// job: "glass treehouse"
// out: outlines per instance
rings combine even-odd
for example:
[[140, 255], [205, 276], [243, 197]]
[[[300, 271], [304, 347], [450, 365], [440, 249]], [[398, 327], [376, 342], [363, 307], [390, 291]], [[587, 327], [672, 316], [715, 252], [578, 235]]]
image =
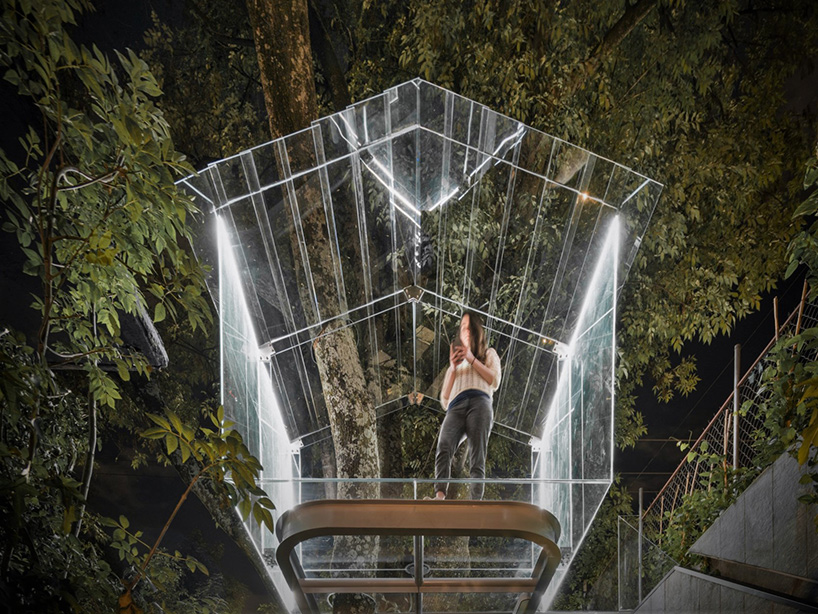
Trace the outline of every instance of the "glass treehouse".
[[[213, 267], [209, 282], [220, 316], [222, 400], [227, 414], [264, 465], [263, 486], [277, 506], [278, 534], [246, 525], [291, 611], [329, 611], [339, 594], [363, 593], [379, 611], [533, 611], [546, 608], [612, 481], [616, 301], [663, 186], [640, 174], [417, 78], [314, 123], [307, 129], [212, 164], [180, 183], [207, 215], [194, 245], [201, 260]], [[456, 459], [447, 502], [422, 501], [433, 492], [435, 439], [443, 414], [439, 399], [450, 341], [466, 308], [483, 315], [489, 344], [502, 358], [502, 382], [494, 397], [494, 427], [490, 438], [484, 501], [467, 502], [469, 480]], [[373, 423], [351, 421], [352, 434], [342, 441], [334, 422], [335, 403], [320, 370], [319, 347], [346, 346], [346, 362], [359, 361], [366, 395], [356, 398]], [[339, 457], [375, 456], [377, 470], [338, 472]]]

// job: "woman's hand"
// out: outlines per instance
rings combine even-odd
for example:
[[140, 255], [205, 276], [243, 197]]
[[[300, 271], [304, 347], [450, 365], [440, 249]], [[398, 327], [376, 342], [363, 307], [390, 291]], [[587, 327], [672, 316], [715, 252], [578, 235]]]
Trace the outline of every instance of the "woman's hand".
[[472, 352], [471, 348], [464, 348], [465, 351], [463, 357], [469, 364], [473, 364], [475, 360], [475, 356]]
[[450, 347], [450, 363], [452, 368], [456, 368], [464, 359], [466, 354], [466, 350], [463, 346], [451, 344]]

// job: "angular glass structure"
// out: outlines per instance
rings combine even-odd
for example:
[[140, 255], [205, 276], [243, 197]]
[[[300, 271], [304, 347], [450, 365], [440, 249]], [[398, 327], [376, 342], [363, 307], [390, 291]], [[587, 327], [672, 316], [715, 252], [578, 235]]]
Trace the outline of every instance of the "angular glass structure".
[[[662, 187], [643, 175], [499, 114], [475, 102], [421, 80], [412, 80], [312, 124], [309, 128], [220, 161], [179, 183], [207, 214], [195, 247], [201, 260], [213, 267], [209, 282], [220, 315], [223, 405], [264, 465], [264, 485], [281, 515], [298, 504], [335, 498], [345, 482], [371, 482], [384, 499], [421, 499], [432, 492], [435, 435], [443, 413], [438, 398], [459, 316], [468, 308], [483, 315], [489, 343], [501, 356], [503, 379], [494, 396], [494, 420], [486, 482], [486, 500], [526, 502], [550, 511], [559, 523], [560, 578], [580, 543], [612, 480], [616, 300], [619, 288], [634, 259]], [[417, 558], [417, 540], [396, 534], [338, 570], [342, 538], [328, 535], [305, 540], [295, 550], [304, 578], [412, 578], [419, 559], [426, 578], [521, 578], [535, 571], [540, 546], [515, 537], [428, 537], [422, 559]], [[337, 479], [330, 415], [314, 347], [351, 333], [376, 413], [381, 465], [377, 476]], [[388, 600], [393, 611], [520, 610], [518, 595], [485, 592], [483, 602], [465, 604], [463, 594], [439, 591], [421, 607], [416, 594], [374, 593], [374, 599]], [[262, 553], [278, 547], [277, 536], [247, 525]], [[277, 564], [269, 569], [285, 596], [291, 594]], [[467, 479], [454, 478], [451, 487], [465, 496]], [[330, 606], [315, 600], [310, 607], [322, 611]]]

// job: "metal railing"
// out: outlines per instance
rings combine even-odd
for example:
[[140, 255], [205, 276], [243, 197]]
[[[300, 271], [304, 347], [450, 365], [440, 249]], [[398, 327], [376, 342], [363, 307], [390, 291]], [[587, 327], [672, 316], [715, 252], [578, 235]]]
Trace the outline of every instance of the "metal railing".
[[[780, 338], [797, 334], [803, 329], [818, 325], [818, 305], [808, 303], [802, 298], [801, 303], [780, 326], [771, 340], [752, 365], [739, 380], [736, 373], [734, 389], [690, 449], [694, 454], [688, 453], [652, 502], [644, 511], [643, 518], [646, 532], [661, 543], [661, 537], [667, 526], [668, 521], [685, 496], [708, 486], [702, 478], [704, 473], [712, 470], [712, 464], [706, 460], [707, 456], [715, 453], [721, 456], [726, 476], [728, 468], [752, 467], [757, 453], [755, 446], [758, 431], [764, 427], [763, 405], [772, 395], [771, 387], [762, 385], [762, 374], [773, 359], [769, 352]], [[747, 411], [739, 411], [748, 400]]]

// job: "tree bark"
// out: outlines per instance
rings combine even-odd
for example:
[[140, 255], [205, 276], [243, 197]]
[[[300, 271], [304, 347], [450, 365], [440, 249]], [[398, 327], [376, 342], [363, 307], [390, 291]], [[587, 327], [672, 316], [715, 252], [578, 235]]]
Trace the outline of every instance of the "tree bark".
[[309, 32], [308, 6], [305, 0], [247, 0], [248, 8], [260, 70], [260, 75], [272, 138], [278, 138], [308, 127], [311, 121], [317, 118], [317, 106]]
[[[278, 138], [307, 127], [317, 118], [317, 104], [310, 42], [307, 0], [247, 0], [258, 59], [262, 86], [272, 137]], [[351, 329], [335, 319], [323, 332], [330, 333], [317, 339], [313, 345], [321, 379], [335, 450], [337, 478], [378, 477], [378, 448], [375, 407], [364, 377], [362, 364]], [[316, 305], [324, 319], [338, 299], [329, 236], [320, 194], [308, 182], [298, 195], [299, 211], [285, 207], [289, 215], [299, 215], [308, 245], [302, 246], [292, 232], [293, 262], [299, 262], [300, 249], [308, 249], [310, 256], [312, 285], [315, 295], [311, 297], [305, 269], [297, 265], [296, 274], [303, 307], [307, 317]], [[336, 537], [332, 564], [337, 567], [373, 567], [377, 558], [377, 537]], [[337, 497], [375, 498], [379, 496], [378, 484], [339, 483]], [[335, 601], [334, 612], [358, 612], [361, 600], [341, 597]], [[313, 321], [318, 322], [318, 313], [312, 312]]]
[[[366, 383], [351, 328], [336, 319], [323, 332], [313, 345], [323, 387], [335, 449], [337, 478], [362, 478], [379, 476], [379, 458], [375, 408]], [[334, 537], [332, 568], [338, 570], [372, 568], [377, 564], [379, 547], [378, 536], [339, 536]], [[333, 604], [333, 612], [351, 614], [372, 612], [372, 601], [358, 594], [337, 594]], [[338, 498], [374, 499], [380, 496], [379, 484], [340, 482], [338, 486]]]

